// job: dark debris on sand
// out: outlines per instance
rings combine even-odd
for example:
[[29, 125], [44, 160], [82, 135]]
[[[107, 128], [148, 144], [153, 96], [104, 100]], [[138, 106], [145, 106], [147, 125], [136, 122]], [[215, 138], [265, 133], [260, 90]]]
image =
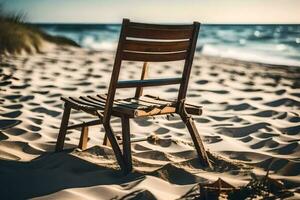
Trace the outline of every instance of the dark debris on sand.
[[252, 178], [247, 185], [239, 188], [236, 188], [220, 178], [216, 181], [212, 183], [206, 184], [198, 184], [194, 187], [185, 195], [180, 199], [191, 200], [203, 200], [226, 199], [234, 200], [253, 199], [263, 199], [268, 200], [283, 199], [291, 197], [295, 194], [285, 188], [282, 182], [269, 177], [267, 172], [267, 175], [261, 178], [258, 177], [254, 174], [252, 174]]

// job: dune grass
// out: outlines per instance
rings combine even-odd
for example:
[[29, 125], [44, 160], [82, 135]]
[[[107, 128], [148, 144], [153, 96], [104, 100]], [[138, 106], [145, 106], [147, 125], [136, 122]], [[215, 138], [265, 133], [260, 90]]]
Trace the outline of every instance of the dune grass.
[[30, 54], [36, 52], [41, 52], [42, 44], [43, 46], [43, 41], [54, 43], [60, 45], [64, 45], [79, 46], [78, 44], [70, 39], [64, 37], [58, 36], [53, 36], [49, 35], [41, 30], [37, 27], [31, 24], [25, 22], [25, 17], [24, 13], [11, 13], [5, 12], [2, 5], [0, 5], [0, 54], [4, 54], [6, 53], [13, 54], [17, 54], [23, 51]]

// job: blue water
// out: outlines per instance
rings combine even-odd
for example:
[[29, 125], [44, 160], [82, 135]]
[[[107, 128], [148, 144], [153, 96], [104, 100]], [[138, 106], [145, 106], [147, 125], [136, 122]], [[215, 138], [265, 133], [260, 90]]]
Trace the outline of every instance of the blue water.
[[[239, 59], [265, 63], [289, 65], [300, 66], [300, 25], [202, 25], [199, 36], [197, 47], [197, 51], [207, 55], [212, 55]], [[97, 50], [115, 50], [118, 40], [120, 28], [120, 25], [110, 24], [38, 24], [38, 26], [47, 32], [53, 35], [62, 35], [70, 38], [79, 43], [82, 47]]]

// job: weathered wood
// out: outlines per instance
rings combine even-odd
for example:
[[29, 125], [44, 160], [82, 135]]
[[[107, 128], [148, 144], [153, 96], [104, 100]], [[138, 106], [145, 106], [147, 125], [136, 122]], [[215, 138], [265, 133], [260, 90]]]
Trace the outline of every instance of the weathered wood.
[[194, 122], [191, 116], [187, 114], [186, 110], [185, 109], [184, 103], [185, 102], [181, 103], [179, 111], [178, 111], [180, 116], [187, 127], [193, 141], [196, 151], [197, 151], [200, 162], [204, 167], [208, 167], [211, 168], [211, 164], [208, 157], [206, 152], [201, 138]]
[[185, 41], [165, 42], [150, 41], [130, 40], [126, 40], [124, 45], [123, 49], [128, 51], [145, 52], [173, 52], [186, 51], [188, 48], [190, 44], [190, 41]]
[[[118, 100], [114, 100], [113, 111], [116, 111], [121, 112], [126, 115], [132, 115], [136, 109], [146, 109], [145, 106], [140, 105], [133, 102], [123, 100], [119, 99]], [[105, 98], [105, 97], [101, 95], [97, 95], [98, 98]]]
[[120, 34], [119, 41], [116, 54], [115, 59], [114, 65], [110, 82], [108, 90], [109, 92], [107, 96], [107, 100], [106, 105], [104, 111], [104, 124], [108, 124], [111, 122], [109, 122], [111, 118], [114, 101], [116, 90], [117, 82], [119, 78], [120, 69], [122, 61], [122, 51], [124, 42], [126, 38], [125, 31], [130, 22], [128, 19], [123, 19], [123, 21]]
[[[148, 139], [148, 137], [142, 137], [138, 138], [134, 138], [130, 139], [130, 142], [131, 144], [134, 143], [145, 141], [149, 140]], [[123, 145], [123, 141], [122, 143], [119, 144], [122, 145]]]
[[93, 120], [86, 122], [84, 122], [76, 124], [71, 125], [66, 128], [68, 129], [72, 129], [81, 128], [85, 126], [92, 126], [102, 124], [102, 119], [96, 119], [98, 120]]
[[[119, 116], [119, 117], [123, 115], [123, 114], [132, 115], [133, 115], [134, 111], [131, 106], [128, 106], [119, 102], [116, 100], [114, 100], [113, 108], [112, 111], [111, 111], [114, 116]], [[101, 101], [99, 102], [103, 101], [105, 102], [107, 97], [106, 95], [99, 95], [95, 96], [87, 96], [90, 98], [96, 101]]]
[[[97, 116], [97, 111], [99, 110], [103, 112], [104, 110], [105, 103], [106, 99], [102, 99], [97, 96], [88, 96], [86, 97], [82, 97], [78, 98], [74, 97], [64, 98], [64, 101], [69, 103], [73, 106], [72, 107], [78, 110], [82, 110], [91, 114]], [[120, 116], [124, 114], [124, 113], [130, 115], [134, 116], [134, 111], [132, 107], [129, 107], [120, 103], [116, 102], [114, 106], [114, 110], [111, 112], [116, 116]]]
[[[145, 61], [142, 68], [141, 79], [142, 80], [143, 80], [147, 78], [148, 76], [148, 63], [146, 62]], [[143, 91], [143, 87], [137, 87], [136, 90], [135, 94], [135, 98], [140, 98], [138, 97], [142, 96]]]
[[190, 134], [197, 152], [201, 163], [203, 166], [211, 168], [211, 165], [206, 152], [201, 138], [198, 131], [192, 118], [190, 118], [182, 117], [182, 120], [186, 122], [186, 125]]
[[64, 106], [64, 110], [61, 122], [59, 133], [57, 139], [55, 150], [57, 152], [62, 151], [63, 149], [65, 138], [66, 133], [67, 131], [68, 123], [70, 115], [71, 109], [70, 105], [67, 103], [65, 103]]
[[124, 161], [127, 167], [127, 171], [124, 172], [127, 173], [128, 173], [132, 171], [132, 162], [131, 149], [130, 132], [130, 127], [129, 118], [126, 116], [125, 116], [121, 118], [122, 124], [122, 139], [123, 153]]
[[178, 84], [181, 82], [181, 78], [167, 78], [163, 79], [154, 79], [138, 80], [120, 81], [118, 81], [117, 86], [117, 88], [122, 88], [139, 87], [144, 87], [157, 86], [170, 85], [174, 84]]
[[176, 106], [173, 106], [169, 104], [171, 103], [166, 103], [162, 105], [154, 104], [152, 102], [151, 106], [149, 103], [143, 102], [138, 99], [130, 98], [131, 99], [121, 100], [117, 100], [116, 102], [123, 104], [127, 106], [131, 109], [133, 109], [133, 115], [129, 115], [131, 118], [140, 117], [150, 116], [157, 115], [165, 114], [174, 113], [176, 109]]
[[160, 40], [164, 39], [169, 40], [178, 40], [187, 39], [191, 38], [192, 32], [193, 34], [193, 29], [174, 29], [154, 28], [146, 28], [135, 26], [129, 26], [126, 30], [126, 37], [135, 38], [155, 39], [160, 39]]
[[[146, 23], [134, 22], [130, 22], [129, 25], [131, 27], [137, 27], [147, 29], [166, 29], [170, 30], [175, 29], [175, 30], [179, 29], [184, 30], [189, 29], [187, 30], [191, 30], [195, 27], [191, 24], [187, 24], [189, 25], [183, 24], [175, 24], [171, 25], [155, 24]], [[126, 20], [128, 20], [127, 18]]]
[[[161, 25], [138, 23], [133, 23], [124, 18], [122, 26], [111, 78], [107, 95], [72, 97], [62, 98], [65, 102], [65, 108], [56, 147], [56, 151], [62, 151], [67, 129], [82, 127], [82, 133], [80, 138], [79, 147], [86, 148], [88, 137], [88, 126], [103, 123], [105, 131], [104, 143], [109, 142], [115, 154], [118, 164], [125, 173], [132, 171], [132, 166], [130, 132], [129, 118], [134, 117], [149, 116], [173, 113], [178, 113], [187, 126], [202, 164], [210, 166], [202, 141], [194, 123], [187, 113], [200, 114], [202, 108], [192, 105], [184, 104], [190, 74], [199, 30], [200, 24], [196, 22], [192, 25]], [[160, 79], [146, 79], [147, 62], [157, 62], [176, 61], [179, 60], [185, 60], [182, 78]], [[143, 87], [165, 85], [180, 84], [178, 98], [174, 101], [142, 96]], [[123, 81], [118, 82], [121, 65], [123, 60], [140, 61], [144, 62], [141, 80]], [[99, 120], [94, 120], [84, 123], [67, 126], [71, 108], [89, 113], [98, 116]], [[122, 125], [122, 134], [123, 154], [111, 128], [110, 121], [112, 115], [121, 117]], [[124, 99], [115, 99], [116, 88], [137, 87], [135, 97]]]
[[[164, 99], [150, 95], [144, 95], [146, 96], [141, 96], [139, 100], [142, 101], [152, 103], [163, 105], [167, 104], [165, 103], [169, 103], [173, 106], [175, 106], [177, 105], [177, 101], [175, 100], [170, 100]], [[191, 104], [185, 103], [185, 108], [188, 114], [197, 115], [202, 115], [202, 107], [200, 106], [195, 105]]]
[[111, 146], [109, 142], [106, 134], [105, 133], [103, 140], [103, 145], [107, 146]]
[[83, 150], [85, 150], [87, 148], [88, 136], [88, 126], [86, 126], [82, 127], [82, 129], [81, 134], [78, 147]]
[[134, 116], [135, 117], [145, 117], [150, 116], [161, 115], [175, 113], [176, 109], [175, 107], [167, 107], [159, 108], [155, 107], [150, 110], [136, 110]]
[[101, 102], [103, 101], [96, 101], [93, 99], [89, 97], [91, 96], [81, 96], [80, 99], [84, 100], [84, 101], [92, 104], [99, 107], [103, 110], [104, 110], [105, 105], [105, 101]]
[[163, 62], [176, 61], [183, 60], [185, 59], [187, 54], [185, 51], [172, 53], [163, 53], [165, 54], [159, 53], [143, 53], [131, 51], [126, 51], [122, 53], [122, 58], [123, 60], [132, 61], [154, 62]]
[[[136, 117], [158, 115], [174, 113], [177, 104], [177, 100], [173, 101], [159, 98], [149, 95], [144, 95], [146, 96], [142, 96], [138, 99], [131, 98], [127, 99], [120, 99], [114, 100], [113, 114], [119, 116], [125, 114], [131, 117]], [[96, 96], [91, 96], [76, 98], [71, 98], [75, 100], [79, 100], [76, 105], [80, 106], [81, 104], [78, 102], [84, 103], [84, 107], [89, 107], [90, 111], [92, 109], [96, 110], [100, 109], [99, 106], [103, 106], [106, 100], [106, 95], [98, 95]], [[198, 115], [202, 115], [202, 108], [191, 104], [186, 104], [186, 109], [188, 114]], [[82, 123], [77, 125], [72, 125], [67, 128], [69, 129], [84, 126]], [[103, 120], [98, 121], [100, 124]], [[90, 124], [91, 126], [95, 124]]]
[[[119, 100], [115, 100], [114, 104], [121, 105], [121, 104], [128, 109], [132, 111], [133, 112], [129, 115], [127, 116], [134, 117], [141, 117], [166, 114], [174, 113], [176, 109], [176, 103], [172, 104], [168, 103], [163, 103], [165, 104], [160, 105], [153, 103], [150, 106], [148, 103], [142, 102], [133, 98], [127, 98], [129, 99]], [[96, 95], [100, 98], [105, 99], [105, 95]], [[129, 113], [131, 112], [126, 112]]]
[[73, 108], [77, 110], [79, 110], [83, 109], [84, 111], [93, 109], [93, 107], [85, 105], [82, 105], [77, 102], [73, 100], [69, 97], [62, 97], [61, 99], [66, 103], [67, 103]]
[[112, 129], [110, 124], [103, 124], [104, 126], [106, 135], [110, 143], [115, 155], [117, 161], [122, 170], [126, 172], [127, 171], [127, 167], [123, 156], [118, 143], [115, 137]]
[[79, 98], [75, 97], [71, 97], [69, 98], [76, 102], [80, 105], [86, 106], [92, 108], [90, 109], [103, 110], [104, 108], [105, 107], [99, 104], [93, 103], [92, 103], [83, 99], [80, 97]]
[[194, 29], [193, 33], [189, 50], [187, 54], [188, 54], [187, 58], [185, 61], [184, 67], [182, 75], [182, 82], [179, 89], [178, 98], [177, 98], [179, 102], [185, 99], [186, 97], [187, 90], [192, 66], [194, 55], [196, 47], [197, 40], [200, 26], [200, 23], [196, 22], [194, 22]]

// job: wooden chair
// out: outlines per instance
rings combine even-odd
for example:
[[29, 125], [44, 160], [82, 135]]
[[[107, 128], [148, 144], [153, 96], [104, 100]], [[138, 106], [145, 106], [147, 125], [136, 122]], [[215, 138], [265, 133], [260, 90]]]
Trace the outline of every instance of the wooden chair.
[[[123, 19], [121, 31], [110, 83], [107, 95], [103, 94], [92, 96], [68, 97], [61, 97], [65, 103], [61, 125], [56, 145], [56, 151], [62, 151], [66, 133], [68, 129], [78, 128], [82, 127], [82, 131], [79, 146], [81, 148], [86, 148], [88, 137], [88, 127], [94, 125], [103, 124], [106, 133], [103, 144], [107, 144], [108, 139], [115, 154], [118, 163], [123, 171], [128, 174], [132, 169], [131, 148], [129, 118], [132, 118], [177, 113], [186, 125], [191, 136], [198, 154], [201, 164], [206, 167], [210, 167], [210, 163], [201, 139], [193, 120], [189, 114], [201, 115], [202, 111], [201, 107], [185, 103], [186, 95], [199, 29], [200, 25], [197, 21], [190, 25], [164, 25], [137, 23], [131, 22], [127, 19]], [[178, 61], [184, 60], [183, 72], [181, 77], [160, 79], [147, 79], [147, 74], [148, 62], [161, 62]], [[172, 84], [180, 84], [177, 100], [167, 100], [148, 95], [143, 95], [143, 87], [169, 85]], [[122, 60], [131, 61], [140, 61], [144, 62], [142, 70], [141, 80], [118, 81]], [[99, 119], [78, 124], [68, 126], [70, 112], [72, 108], [76, 110], [80, 110], [99, 117]], [[122, 152], [111, 127], [110, 122], [111, 116], [116, 116], [121, 118], [122, 128]], [[116, 89], [123, 88], [130, 88], [136, 86], [136, 92], [134, 97], [125, 99], [115, 99]]]

